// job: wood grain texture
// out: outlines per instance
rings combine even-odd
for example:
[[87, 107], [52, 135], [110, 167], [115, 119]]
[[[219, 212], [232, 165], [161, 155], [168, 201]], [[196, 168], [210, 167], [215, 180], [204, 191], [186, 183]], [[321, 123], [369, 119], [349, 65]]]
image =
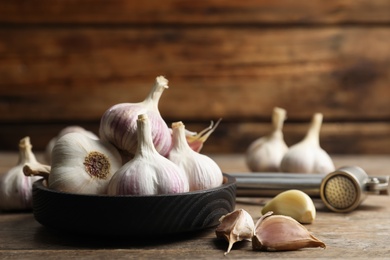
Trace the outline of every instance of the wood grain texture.
[[225, 1], [218, 0], [196, 1], [188, 1], [172, 0], [160, 1], [156, 0], [144, 2], [119, 0], [106, 1], [102, 0], [82, 0], [52, 1], [48, 0], [40, 1], [36, 0], [30, 1], [6, 0], [0, 2], [0, 22], [11, 24], [49, 24], [53, 23], [62, 24], [100, 24], [168, 24], [172, 23], [189, 24], [222, 24], [227, 23], [242, 24], [247, 23], [278, 24], [288, 23], [313, 24], [317, 23], [324, 24], [351, 23], [388, 23], [390, 19], [389, 13], [390, 3], [385, 0], [362, 0], [358, 1], [348, 0], [325, 1], [317, 0], [309, 0], [291, 1], [287, 0], [273, 1], [262, 0], [238, 1], [231, 0]]

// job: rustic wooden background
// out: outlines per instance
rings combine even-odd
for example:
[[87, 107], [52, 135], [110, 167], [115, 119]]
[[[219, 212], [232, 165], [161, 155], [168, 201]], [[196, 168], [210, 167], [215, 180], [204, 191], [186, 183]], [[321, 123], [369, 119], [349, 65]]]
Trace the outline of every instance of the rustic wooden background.
[[211, 120], [224, 119], [204, 147], [204, 153], [243, 153], [251, 141], [269, 132], [272, 109], [276, 106], [286, 108], [288, 116], [284, 129], [285, 139], [289, 146], [303, 138], [313, 113], [321, 112], [325, 115], [320, 139], [322, 147], [330, 153], [352, 153], [357, 154], [390, 153], [390, 0], [339, 0], [333, 1], [311, 0], [247, 1], [225, 0], [191, 1], [169, 0], [160, 1], [90, 0], [42, 0], [38, 1], [2, 0], [0, 4], [0, 150], [16, 150], [19, 139], [29, 134], [35, 150], [42, 150], [50, 139], [67, 125], [79, 125], [96, 132], [102, 113], [115, 103], [141, 101], [148, 93], [157, 75], [165, 75], [169, 80], [169, 88], [163, 95], [159, 105], [161, 113], [167, 123], [182, 120], [190, 130], [198, 131], [207, 126]]

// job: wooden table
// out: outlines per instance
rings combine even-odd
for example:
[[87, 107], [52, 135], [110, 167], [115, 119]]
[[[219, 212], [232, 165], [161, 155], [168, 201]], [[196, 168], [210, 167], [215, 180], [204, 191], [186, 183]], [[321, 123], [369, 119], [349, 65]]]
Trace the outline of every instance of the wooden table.
[[[333, 258], [337, 259], [354, 258], [369, 259], [390, 258], [390, 196], [370, 195], [355, 211], [345, 214], [331, 212], [324, 207], [320, 201], [315, 201], [317, 208], [317, 217], [314, 223], [306, 226], [313, 234], [326, 243], [327, 249], [314, 248], [283, 252], [265, 252], [253, 251], [250, 242], [236, 243], [229, 255], [223, 256], [228, 244], [223, 240], [217, 239], [213, 229], [195, 233], [159, 238], [140, 239], [134, 238], [117, 240], [92, 237], [79, 237], [57, 233], [47, 229], [36, 222], [31, 212], [21, 213], [0, 213], [0, 259], [67, 259], [71, 258], [82, 259], [143, 259], [147, 258], [164, 259], [230, 259], [279, 258]], [[357, 165], [363, 168], [370, 175], [390, 175], [390, 157], [386, 155], [380, 156], [350, 156], [332, 156], [337, 167], [348, 165]], [[221, 167], [224, 172], [230, 173], [247, 171], [244, 160], [243, 155], [210, 155]], [[261, 216], [262, 205], [270, 198], [255, 198], [249, 199], [237, 198], [237, 208], [243, 208], [251, 214], [255, 221]], [[16, 163], [16, 153], [0, 153], [0, 169], [2, 173]]]

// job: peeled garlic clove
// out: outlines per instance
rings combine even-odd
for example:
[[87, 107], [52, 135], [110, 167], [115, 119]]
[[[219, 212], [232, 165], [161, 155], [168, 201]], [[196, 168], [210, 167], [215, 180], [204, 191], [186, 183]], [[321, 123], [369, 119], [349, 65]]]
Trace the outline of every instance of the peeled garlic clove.
[[172, 124], [173, 136], [173, 145], [168, 158], [182, 169], [188, 179], [190, 191], [209, 189], [220, 186], [223, 181], [223, 175], [221, 170], [217, 163], [207, 156], [194, 151], [190, 147], [186, 140], [185, 131], [185, 125], [181, 122], [176, 122]]
[[168, 80], [161, 76], [159, 76], [150, 92], [144, 101], [137, 103], [123, 103], [115, 105], [108, 109], [103, 115], [101, 119], [99, 131], [100, 138], [111, 143], [127, 155], [135, 155], [137, 148], [137, 118], [139, 114], [147, 114], [149, 119], [152, 132], [153, 142], [156, 150], [163, 156], [167, 156], [170, 150], [172, 141], [170, 131], [166, 123], [162, 118], [158, 109], [158, 102], [163, 92], [168, 86]]
[[288, 150], [288, 146], [285, 143], [282, 130], [284, 121], [286, 117], [286, 110], [276, 107], [273, 111], [272, 119], [273, 127], [273, 131], [268, 135], [260, 138], [251, 143], [246, 153], [246, 162], [249, 169], [254, 172], [275, 172], [279, 171], [280, 167], [281, 160]]
[[320, 130], [322, 123], [323, 115], [320, 113], [315, 113], [312, 119], [311, 125], [304, 139], [300, 142], [290, 147], [288, 152], [286, 153], [281, 162], [281, 171], [287, 172], [306, 173], [319, 173], [326, 174], [331, 172], [335, 170], [334, 164], [330, 156], [320, 147], [319, 140]]
[[216, 228], [215, 233], [218, 238], [222, 238], [228, 241], [229, 245], [225, 255], [229, 253], [234, 243], [239, 241], [246, 240], [251, 241], [254, 233], [254, 223], [252, 218], [248, 212], [242, 209], [238, 209], [228, 214], [223, 216], [219, 219], [220, 225]]
[[75, 126], [70, 126], [66, 127], [59, 132], [58, 135], [52, 138], [47, 145], [45, 151], [45, 158], [46, 160], [50, 165], [51, 161], [51, 156], [52, 150], [57, 140], [65, 134], [75, 132], [84, 134], [89, 137], [93, 139], [99, 139], [97, 135], [96, 135], [92, 132], [87, 130], [80, 126], [74, 125]]
[[169, 160], [158, 153], [153, 144], [152, 137], [152, 132], [149, 120], [147, 114], [142, 114], [138, 116], [137, 125], [138, 145], [135, 157], [121, 167], [114, 175], [109, 183], [108, 190], [108, 195], [148, 195], [167, 194], [187, 192], [189, 189], [188, 181], [184, 173], [179, 167]]
[[260, 218], [256, 224], [255, 229], [254, 236], [252, 240], [252, 246], [254, 250], [273, 251], [278, 251], [297, 250], [302, 248], [317, 247], [325, 248], [327, 246], [323, 242], [315, 237], [302, 225], [291, 217], [280, 215], [272, 215], [272, 212], [268, 212]]
[[271, 211], [278, 215], [284, 215], [289, 216], [293, 218], [297, 221], [304, 224], [308, 224], [313, 222], [316, 216], [316, 210], [313, 201], [307, 194], [302, 191], [298, 190], [288, 190], [281, 193], [276, 196], [265, 205], [262, 210], [262, 214], [266, 214], [267, 212]]
[[36, 158], [32, 151], [32, 147], [29, 136], [24, 138], [19, 141], [19, 157], [17, 165], [13, 167], [7, 172], [1, 175], [0, 176], [0, 210], [27, 210], [32, 208], [32, 184], [37, 180], [41, 177], [28, 177], [24, 175], [23, 168], [26, 163], [36, 165], [40, 164], [36, 159]]
[[49, 188], [60, 191], [81, 194], [105, 194], [110, 180], [113, 175], [122, 165], [121, 157], [117, 149], [109, 143], [99, 140], [92, 139], [84, 134], [73, 132], [65, 135], [58, 139], [52, 151], [52, 158], [51, 171], [49, 175], [48, 182]]

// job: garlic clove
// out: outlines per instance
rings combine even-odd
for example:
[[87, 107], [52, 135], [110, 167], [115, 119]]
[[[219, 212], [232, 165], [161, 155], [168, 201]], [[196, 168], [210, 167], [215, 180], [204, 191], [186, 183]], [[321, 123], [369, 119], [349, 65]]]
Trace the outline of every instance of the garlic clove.
[[32, 147], [29, 137], [25, 137], [19, 141], [19, 156], [17, 165], [13, 167], [7, 172], [1, 175], [0, 176], [0, 210], [6, 210], [10, 211], [17, 210], [28, 210], [32, 208], [32, 184], [37, 180], [41, 177], [29, 177], [25, 176], [23, 172], [23, 168], [26, 163], [30, 163], [32, 165], [37, 165], [41, 164], [37, 161], [35, 156], [32, 151]]
[[326, 151], [321, 148], [319, 142], [319, 137], [323, 116], [320, 112], [313, 115], [311, 124], [309, 129], [304, 139], [298, 143], [290, 147], [288, 151], [283, 158], [281, 162], [281, 171], [287, 172], [308, 173], [321, 173], [326, 174], [331, 172], [335, 170], [334, 164], [331, 158]]
[[117, 149], [112, 145], [106, 142], [100, 140], [92, 139], [84, 134], [73, 132], [65, 135], [58, 139], [52, 151], [52, 159], [51, 170], [48, 179], [48, 184], [49, 188], [59, 191], [81, 194], [105, 194], [110, 180], [113, 175], [122, 165], [121, 157]]
[[215, 131], [219, 124], [222, 119], [219, 119], [215, 125], [213, 121], [212, 120], [210, 126], [202, 130], [201, 132], [197, 133], [191, 132], [186, 130], [186, 138], [188, 143], [192, 150], [197, 151], [195, 152], [200, 152], [203, 147], [203, 145], [207, 140], [211, 134]]
[[275, 107], [273, 111], [272, 118], [273, 128], [272, 132], [268, 135], [260, 138], [251, 143], [246, 153], [246, 163], [249, 169], [254, 172], [275, 172], [279, 171], [280, 167], [281, 160], [288, 150], [288, 147], [285, 143], [282, 130], [283, 126], [286, 116], [286, 110], [281, 108]]
[[219, 219], [220, 223], [218, 227], [216, 228], [215, 233], [218, 238], [222, 238], [228, 241], [229, 245], [227, 250], [224, 254], [228, 254], [231, 250], [233, 244], [239, 241], [246, 240], [251, 241], [254, 233], [254, 222], [252, 218], [248, 212], [243, 209], [238, 209], [228, 214], [223, 216]]
[[144, 101], [136, 103], [125, 103], [117, 104], [108, 109], [103, 115], [100, 122], [99, 135], [101, 139], [110, 142], [129, 158], [132, 158], [136, 152], [137, 148], [137, 118], [139, 114], [147, 114], [149, 119], [152, 132], [153, 142], [156, 150], [163, 156], [167, 156], [170, 150], [172, 141], [170, 130], [165, 122], [162, 118], [158, 109], [158, 104], [163, 91], [168, 88], [168, 80], [161, 76], [156, 78], [155, 83], [150, 92]]
[[58, 135], [52, 138], [47, 145], [45, 151], [45, 158], [48, 164], [49, 163], [50, 165], [51, 161], [51, 156], [52, 150], [57, 140], [65, 134], [75, 132], [84, 134], [93, 139], [99, 139], [97, 135], [96, 135], [92, 132], [87, 130], [80, 126], [74, 125], [70, 126], [68, 126], [61, 130], [58, 134]]
[[279, 194], [272, 199], [264, 206], [262, 210], [262, 214], [266, 214], [267, 212], [271, 211], [278, 215], [284, 215], [289, 216], [293, 218], [297, 221], [304, 224], [308, 224], [313, 222], [316, 216], [316, 210], [313, 201], [307, 194], [302, 191], [293, 189], [285, 191]]
[[254, 250], [271, 251], [280, 251], [297, 250], [302, 248], [317, 247], [326, 248], [325, 243], [315, 237], [301, 224], [292, 218], [287, 216], [279, 215], [272, 215], [272, 212], [268, 212], [258, 220], [255, 226], [254, 236], [252, 240], [252, 246]]
[[149, 120], [147, 114], [142, 114], [138, 116], [137, 125], [137, 131], [138, 145], [135, 157], [121, 167], [113, 176], [108, 186], [108, 195], [148, 195], [167, 194], [187, 192], [189, 189], [188, 181], [184, 173], [177, 165], [158, 153], [153, 144], [152, 137], [152, 132]]
[[190, 192], [191, 191], [208, 189], [220, 186], [223, 181], [223, 175], [221, 170], [217, 163], [209, 157], [192, 150], [186, 140], [185, 131], [185, 125], [180, 121], [172, 124], [173, 136], [173, 145], [168, 158], [182, 169], [185, 173], [188, 179]]

